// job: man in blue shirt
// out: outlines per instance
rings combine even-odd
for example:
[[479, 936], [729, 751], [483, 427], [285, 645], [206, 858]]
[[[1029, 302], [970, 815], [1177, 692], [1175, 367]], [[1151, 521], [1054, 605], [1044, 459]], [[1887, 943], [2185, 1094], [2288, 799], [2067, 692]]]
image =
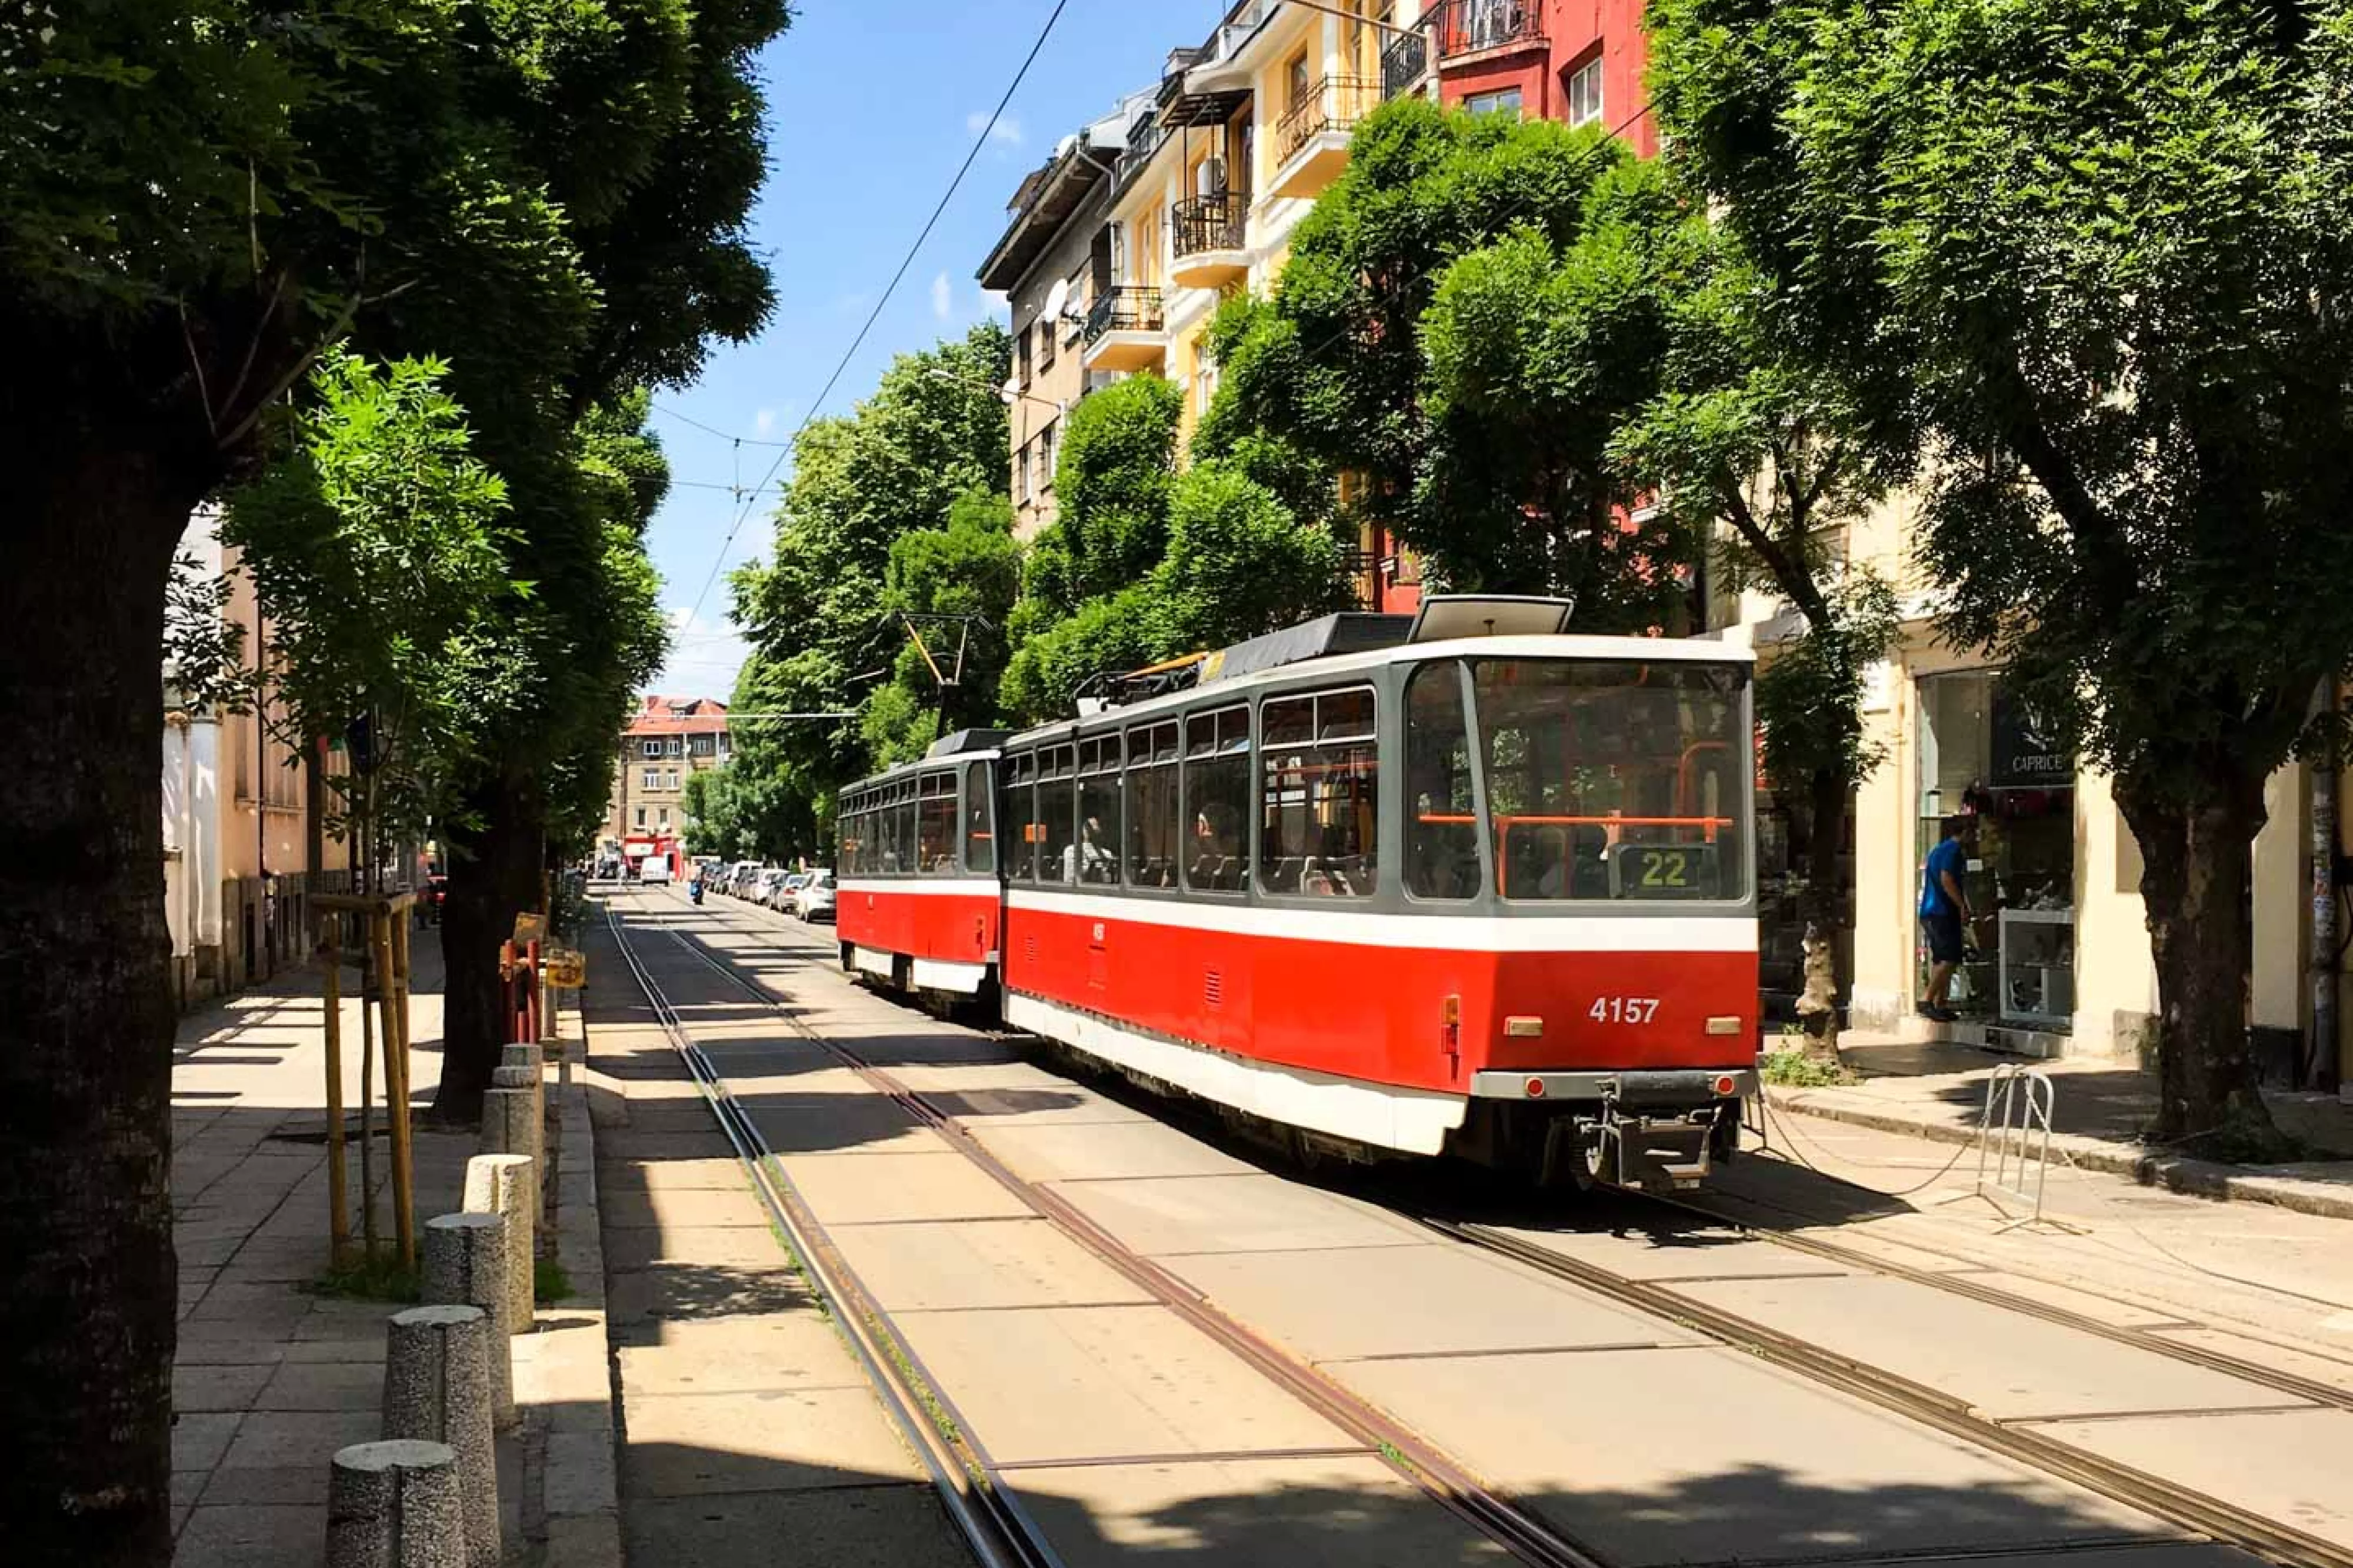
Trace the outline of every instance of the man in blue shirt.
[[1918, 914], [1934, 967], [1920, 1009], [1921, 1015], [1936, 1021], [1952, 1021], [1957, 1016], [1946, 1004], [1953, 975], [1963, 956], [1965, 923], [1973, 919], [1963, 888], [1968, 842], [1974, 836], [1974, 817], [1955, 815], [1943, 820], [1941, 840], [1926, 856]]

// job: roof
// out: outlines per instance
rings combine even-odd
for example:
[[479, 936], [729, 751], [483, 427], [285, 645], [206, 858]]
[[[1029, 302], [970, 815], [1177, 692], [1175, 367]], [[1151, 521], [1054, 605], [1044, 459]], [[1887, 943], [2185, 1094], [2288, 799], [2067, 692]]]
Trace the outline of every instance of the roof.
[[626, 736], [639, 736], [700, 733], [723, 733], [728, 730], [726, 705], [712, 699], [675, 697], [648, 693], [622, 733]]
[[1111, 161], [1121, 152], [1139, 101], [1148, 100], [1149, 93], [1128, 94], [1113, 112], [1063, 140], [1048, 162], [1023, 178], [1008, 208], [1008, 224], [976, 275], [985, 288], [1007, 292], [1020, 281], [1082, 208], [1102, 181], [1109, 176]]

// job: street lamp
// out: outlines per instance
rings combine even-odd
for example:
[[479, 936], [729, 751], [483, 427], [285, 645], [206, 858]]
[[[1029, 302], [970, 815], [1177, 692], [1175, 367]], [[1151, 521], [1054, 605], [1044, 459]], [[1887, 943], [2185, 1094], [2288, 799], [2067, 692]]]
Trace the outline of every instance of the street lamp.
[[926, 374], [932, 378], [993, 394], [1008, 408], [1019, 402], [1030, 402], [1054, 410], [1059, 416], [1068, 406], [1065, 402], [1042, 398], [1019, 391], [1014, 384], [996, 385], [980, 382], [976, 378], [961, 375], [944, 367], [933, 366], [926, 369]]

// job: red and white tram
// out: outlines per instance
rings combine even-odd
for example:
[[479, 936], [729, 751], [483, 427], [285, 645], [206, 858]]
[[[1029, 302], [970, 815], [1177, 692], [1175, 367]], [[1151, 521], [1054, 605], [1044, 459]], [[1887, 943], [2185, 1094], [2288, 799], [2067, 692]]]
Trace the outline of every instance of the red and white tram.
[[1550, 1179], [1561, 1173], [1651, 1187], [1692, 1185], [1736, 1142], [1740, 1097], [1753, 1089], [1758, 997], [1752, 844], [1750, 655], [1721, 644], [1558, 635], [1567, 606], [1552, 601], [1433, 598], [1415, 616], [1342, 615], [1238, 646], [1185, 670], [1190, 684], [1012, 736], [971, 731], [842, 795], [839, 918], [845, 963], [906, 987], [996, 995], [1006, 1021], [1129, 1073], [1282, 1129], [1309, 1153], [1457, 1155]]

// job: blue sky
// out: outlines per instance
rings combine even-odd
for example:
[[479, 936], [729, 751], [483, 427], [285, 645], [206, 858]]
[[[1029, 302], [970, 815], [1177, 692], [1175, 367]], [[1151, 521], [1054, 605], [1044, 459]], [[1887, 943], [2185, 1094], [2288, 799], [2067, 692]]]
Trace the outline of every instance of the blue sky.
[[[671, 464], [674, 489], [648, 535], [674, 626], [672, 656], [655, 689], [675, 695], [729, 696], [744, 650], [726, 625], [723, 575], [691, 622], [687, 618], [742, 508], [726, 487], [754, 485], [780, 455], [782, 443], [803, 419], [1053, 9], [1053, 0], [799, 0], [794, 24], [761, 59], [770, 120], [770, 172], [753, 229], [777, 282], [778, 310], [758, 341], [718, 352], [698, 385], [657, 395], [655, 421]], [[1071, 0], [994, 136], [821, 412], [846, 413], [871, 390], [888, 360], [1004, 310], [972, 277], [1002, 228], [1012, 190], [1064, 134], [1108, 111], [1123, 93], [1155, 81], [1170, 47], [1200, 41], [1226, 7], [1226, 0]], [[767, 550], [776, 497], [772, 480], [724, 554], [726, 570]]]

